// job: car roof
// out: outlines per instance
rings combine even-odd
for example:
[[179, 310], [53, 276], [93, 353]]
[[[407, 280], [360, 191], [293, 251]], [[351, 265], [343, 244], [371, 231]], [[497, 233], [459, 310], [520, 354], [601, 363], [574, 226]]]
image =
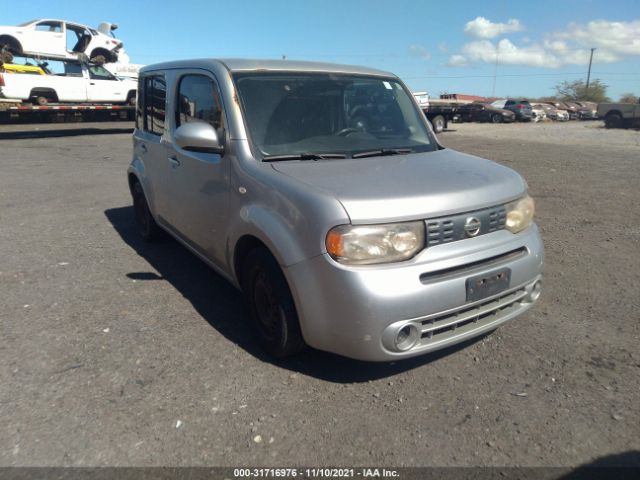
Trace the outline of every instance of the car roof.
[[72, 22], [65, 20], [49, 18], [43, 18], [39, 19], [35, 19], [28, 23], [32, 24], [30, 23], [36, 23], [46, 21], [54, 22], [69, 23], [75, 23], [77, 22]]
[[204, 59], [180, 60], [149, 65], [141, 69], [139, 73], [161, 70], [185, 68], [199, 68], [208, 69], [222, 66], [230, 72], [273, 71], [291, 71], [344, 73], [370, 75], [398, 78], [392, 73], [367, 67], [329, 63], [291, 60], [240, 59], [236, 58], [214, 59]]
[[74, 25], [86, 27], [88, 25], [77, 22], [67, 20], [57, 19], [47, 18], [43, 18], [41, 19], [36, 19], [29, 22], [25, 24], [21, 24], [24, 25], [24, 26], [46, 21], [47, 22], [57, 22]]

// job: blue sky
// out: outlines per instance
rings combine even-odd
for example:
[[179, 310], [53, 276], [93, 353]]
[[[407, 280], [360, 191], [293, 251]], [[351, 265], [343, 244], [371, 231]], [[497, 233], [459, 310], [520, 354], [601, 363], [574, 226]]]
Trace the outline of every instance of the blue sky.
[[108, 2], [30, 0], [14, 3], [0, 14], [0, 24], [13, 25], [37, 18], [60, 18], [95, 26], [104, 20], [119, 24], [118, 37], [123, 40], [132, 63], [146, 64], [179, 58], [216, 57], [286, 58], [366, 65], [398, 74], [414, 90], [426, 90], [432, 95], [449, 92], [502, 96], [540, 96], [553, 94], [555, 85], [562, 80], [586, 79], [589, 48], [596, 48], [591, 78], [599, 78], [609, 86], [608, 94], [616, 100], [624, 92], [640, 93], [640, 0], [558, 0], [512, 1], [504, 0], [458, 1], [381, 0], [231, 1], [200, 0], [166, 1], [112, 0]]

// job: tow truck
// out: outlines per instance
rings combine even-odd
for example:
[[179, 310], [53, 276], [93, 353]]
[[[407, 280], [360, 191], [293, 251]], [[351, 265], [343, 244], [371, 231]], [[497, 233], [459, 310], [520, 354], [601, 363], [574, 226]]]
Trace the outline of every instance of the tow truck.
[[132, 119], [135, 108], [137, 81], [129, 79], [118, 79], [102, 66], [70, 61], [54, 62], [42, 62], [37, 65], [0, 64], [0, 122], [7, 123], [42, 121], [91, 121], [105, 119]]
[[458, 116], [456, 112], [457, 106], [455, 102], [431, 99], [427, 92], [413, 92], [413, 95], [424, 114], [431, 124], [435, 133], [441, 133], [448, 127], [448, 123], [457, 120]]

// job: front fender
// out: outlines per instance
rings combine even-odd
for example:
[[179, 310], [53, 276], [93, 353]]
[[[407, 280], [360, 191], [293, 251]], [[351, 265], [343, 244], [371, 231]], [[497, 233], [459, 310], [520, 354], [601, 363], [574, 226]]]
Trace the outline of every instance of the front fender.
[[[235, 265], [236, 246], [243, 237], [250, 236], [256, 238], [268, 248], [281, 266], [289, 266], [310, 257], [301, 242], [305, 241], [293, 232], [300, 231], [296, 226], [272, 209], [259, 205], [248, 205], [241, 208], [238, 215], [230, 222], [227, 255], [230, 266]], [[234, 272], [237, 279], [238, 272]]]

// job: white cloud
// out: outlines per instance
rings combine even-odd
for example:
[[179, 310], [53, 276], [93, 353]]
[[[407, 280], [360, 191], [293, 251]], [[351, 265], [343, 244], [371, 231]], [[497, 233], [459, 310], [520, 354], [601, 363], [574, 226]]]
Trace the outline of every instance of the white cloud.
[[558, 66], [558, 61], [556, 57], [550, 54], [538, 45], [534, 45], [523, 47], [518, 47], [507, 39], [502, 39], [496, 44], [486, 40], [470, 42], [463, 46], [463, 53], [469, 60], [478, 62], [493, 63], [516, 65], [528, 65], [540, 67], [554, 67]]
[[474, 37], [486, 39], [493, 38], [501, 34], [522, 31], [524, 28], [518, 19], [509, 19], [507, 23], [494, 23], [482, 16], [478, 16], [473, 20], [466, 23], [464, 31], [467, 34]]
[[411, 54], [420, 58], [424, 60], [429, 60], [431, 57], [431, 53], [423, 46], [414, 44], [409, 46], [409, 50]]
[[559, 32], [555, 32], [548, 35], [549, 41], [558, 40], [569, 40], [581, 46], [588, 48], [594, 47], [605, 52], [621, 55], [640, 55], [640, 20], [635, 20], [628, 22], [611, 22], [604, 20], [595, 20], [583, 25], [571, 23], [566, 30]]
[[[519, 47], [506, 37], [495, 43], [489, 40], [476, 40], [466, 43], [459, 54], [450, 56], [448, 66], [462, 66], [467, 64], [462, 60], [470, 62], [493, 63], [508, 65], [524, 65], [547, 68], [556, 68], [568, 65], [584, 65], [589, 62], [590, 50], [593, 47], [597, 49], [594, 55], [593, 63], [610, 63], [619, 61], [626, 57], [640, 55], [640, 19], [627, 22], [611, 22], [603, 20], [596, 20], [583, 25], [573, 23], [561, 31], [544, 34], [541, 41], [530, 41]], [[468, 22], [465, 31], [470, 27]]]
[[468, 62], [466, 58], [462, 55], [458, 54], [451, 55], [447, 63], [448, 66], [453, 66], [457, 67], [466, 66], [468, 65]]

